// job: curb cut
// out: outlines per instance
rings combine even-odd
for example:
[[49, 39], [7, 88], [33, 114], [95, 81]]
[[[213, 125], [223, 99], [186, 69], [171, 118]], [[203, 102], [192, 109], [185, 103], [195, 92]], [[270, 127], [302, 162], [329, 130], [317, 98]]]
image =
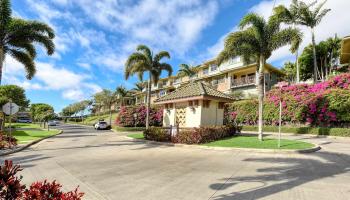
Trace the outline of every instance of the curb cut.
[[60, 132], [54, 135], [49, 136], [33, 141], [25, 145], [11, 151], [5, 152], [4, 153], [0, 153], [0, 156], [4, 156], [19, 152], [27, 148], [44, 140], [61, 134], [64, 132], [61, 129]]
[[245, 148], [225, 147], [214, 147], [197, 145], [179, 144], [170, 143], [164, 142], [151, 141], [143, 139], [137, 139], [127, 136], [122, 136], [122, 137], [133, 140], [133, 141], [142, 142], [149, 144], [160, 145], [172, 147], [181, 147], [190, 148], [201, 149], [212, 150], [233, 151], [238, 151], [236, 150], [242, 151], [256, 153], [264, 153], [285, 154], [301, 154], [312, 153], [321, 150], [321, 146], [320, 146], [313, 143], [310, 144], [316, 145], [313, 147], [308, 149], [296, 150], [288, 150], [268, 149], [261, 149]]

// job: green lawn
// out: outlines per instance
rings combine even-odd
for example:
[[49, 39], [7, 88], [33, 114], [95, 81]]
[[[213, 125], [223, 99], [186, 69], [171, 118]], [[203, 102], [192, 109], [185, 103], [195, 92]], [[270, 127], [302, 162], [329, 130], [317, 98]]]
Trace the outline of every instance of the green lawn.
[[144, 139], [144, 137], [143, 133], [135, 133], [127, 135], [129, 137], [136, 139]]
[[[15, 128], [40, 128], [40, 125], [39, 124], [29, 123], [11, 123], [11, 126]], [[6, 123], [5, 126], [8, 127], [9, 125], [9, 123]]]
[[[109, 123], [109, 114], [104, 114], [106, 115], [102, 115], [90, 116], [84, 119], [84, 122], [74, 122], [74, 120], [72, 121], [68, 121], [68, 123], [74, 123], [88, 125], [93, 125], [100, 120], [102, 120], [102, 119], [107, 122]], [[112, 124], [114, 123], [117, 117], [118, 113], [112, 113]]]
[[60, 131], [58, 130], [49, 130], [51, 131], [43, 130], [17, 130], [11, 134], [18, 140], [18, 143], [26, 143], [43, 138], [49, 136], [57, 134]]
[[[238, 137], [233, 137], [208, 143], [207, 144], [203, 144], [204, 146], [217, 147], [227, 147], [246, 148], [267, 149], [278, 149], [278, 141], [277, 139], [265, 138], [262, 142], [258, 140], [257, 136], [236, 136]], [[281, 142], [281, 148], [279, 149], [293, 149], [297, 150], [310, 148], [314, 147], [314, 145], [309, 143], [299, 141], [282, 139]]]

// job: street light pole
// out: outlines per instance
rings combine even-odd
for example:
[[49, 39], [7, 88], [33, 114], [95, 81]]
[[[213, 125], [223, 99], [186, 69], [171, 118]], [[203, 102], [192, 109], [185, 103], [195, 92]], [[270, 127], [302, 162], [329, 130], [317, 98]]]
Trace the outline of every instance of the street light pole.
[[12, 134], [12, 124], [11, 126], [12, 118], [12, 99], [9, 99], [10, 107], [9, 123], [10, 128], [9, 126], [9, 147], [12, 148], [11, 142]]

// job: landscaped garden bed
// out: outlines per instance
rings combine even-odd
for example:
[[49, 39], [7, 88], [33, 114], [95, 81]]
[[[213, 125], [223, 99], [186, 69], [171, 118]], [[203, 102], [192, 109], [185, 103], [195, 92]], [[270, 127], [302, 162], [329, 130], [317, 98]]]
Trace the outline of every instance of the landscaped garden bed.
[[143, 133], [136, 133], [130, 134], [127, 136], [136, 139], [142, 139], [160, 142], [172, 143], [189, 144], [198, 144], [202, 146], [217, 147], [240, 148], [265, 149], [271, 149], [294, 150], [303, 150], [313, 148], [316, 146], [313, 144], [301, 141], [293, 140], [282, 139], [280, 148], [278, 145], [278, 140], [273, 138], [266, 138], [262, 141], [258, 140], [257, 136], [244, 136], [237, 134], [234, 127], [224, 127], [206, 127], [181, 130], [175, 136], [171, 136], [168, 129], [164, 128], [151, 127], [151, 128]]

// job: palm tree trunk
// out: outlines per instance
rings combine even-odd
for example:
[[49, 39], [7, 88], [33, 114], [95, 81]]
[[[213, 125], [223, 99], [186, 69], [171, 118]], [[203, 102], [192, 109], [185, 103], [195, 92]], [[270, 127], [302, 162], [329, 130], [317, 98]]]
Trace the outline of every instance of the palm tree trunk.
[[258, 109], [258, 132], [259, 136], [258, 137], [261, 142], [263, 139], [263, 107], [264, 89], [264, 73], [265, 59], [263, 55], [260, 55], [259, 62], [258, 81], [258, 104], [259, 102]]
[[3, 68], [4, 60], [5, 58], [3, 48], [0, 48], [0, 86], [2, 82]]
[[330, 60], [330, 64], [329, 69], [330, 67], [329, 71], [329, 75], [330, 74], [332, 73], [333, 63], [333, 49], [332, 49], [331, 53], [330, 57], [331, 55]]
[[111, 105], [109, 105], [109, 121], [110, 127], [112, 124], [112, 112]]
[[313, 28], [311, 29], [312, 33], [312, 39], [313, 53], [314, 69], [314, 83], [318, 82], [317, 81], [317, 67], [318, 69], [317, 65], [316, 52], [316, 48], [315, 37], [314, 30]]
[[[296, 83], [299, 83], [300, 81], [300, 68], [298, 58], [298, 53], [299, 49], [298, 47], [295, 54], [296, 58], [296, 71], [297, 69], [296, 74]], [[293, 24], [293, 28], [296, 28], [295, 25], [296, 24]]]
[[146, 129], [149, 129], [150, 112], [151, 96], [151, 74], [149, 71], [149, 77], [147, 93], [147, 103], [146, 112], [147, 110], [146, 117]]

